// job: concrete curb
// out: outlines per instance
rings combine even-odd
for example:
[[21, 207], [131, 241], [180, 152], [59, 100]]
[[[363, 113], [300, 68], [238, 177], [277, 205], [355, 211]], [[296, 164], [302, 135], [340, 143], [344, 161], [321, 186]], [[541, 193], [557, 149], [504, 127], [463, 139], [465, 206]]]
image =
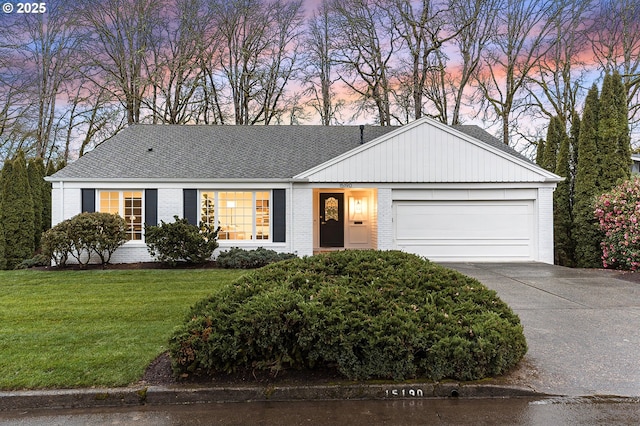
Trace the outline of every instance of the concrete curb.
[[402, 399], [407, 400], [456, 397], [463, 398], [501, 398], [524, 397], [546, 397], [550, 395], [540, 393], [528, 388], [506, 385], [450, 383], [405, 383], [308, 386], [276, 386], [216, 387], [197, 387], [141, 386], [121, 388], [52, 390], [18, 391], [0, 392], [0, 411], [17, 410], [117, 407], [133, 406], [262, 401], [331, 400], [387, 400]]

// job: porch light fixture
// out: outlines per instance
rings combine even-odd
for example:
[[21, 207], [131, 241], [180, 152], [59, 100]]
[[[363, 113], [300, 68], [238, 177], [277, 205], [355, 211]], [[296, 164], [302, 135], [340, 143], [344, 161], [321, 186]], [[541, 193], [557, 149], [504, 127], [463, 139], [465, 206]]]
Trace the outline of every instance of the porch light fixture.
[[367, 197], [357, 197], [349, 196], [349, 220], [354, 221], [361, 221], [367, 219]]

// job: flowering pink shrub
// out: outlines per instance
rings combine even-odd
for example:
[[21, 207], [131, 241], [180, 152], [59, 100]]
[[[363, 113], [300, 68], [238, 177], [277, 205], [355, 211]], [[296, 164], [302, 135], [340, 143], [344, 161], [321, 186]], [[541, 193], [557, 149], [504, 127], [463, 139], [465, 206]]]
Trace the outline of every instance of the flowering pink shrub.
[[599, 197], [596, 202], [595, 217], [599, 220], [600, 228], [605, 234], [604, 239], [601, 244], [603, 252], [603, 264], [605, 268], [625, 269], [634, 271], [640, 267], [640, 177], [633, 177]]

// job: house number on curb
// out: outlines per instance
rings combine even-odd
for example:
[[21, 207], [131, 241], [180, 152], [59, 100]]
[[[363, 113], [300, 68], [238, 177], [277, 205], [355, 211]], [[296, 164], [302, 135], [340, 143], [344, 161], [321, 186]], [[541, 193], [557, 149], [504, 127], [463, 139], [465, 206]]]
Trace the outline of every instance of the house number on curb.
[[385, 392], [385, 397], [423, 397], [424, 395], [422, 389], [390, 389], [392, 390], [387, 389]]

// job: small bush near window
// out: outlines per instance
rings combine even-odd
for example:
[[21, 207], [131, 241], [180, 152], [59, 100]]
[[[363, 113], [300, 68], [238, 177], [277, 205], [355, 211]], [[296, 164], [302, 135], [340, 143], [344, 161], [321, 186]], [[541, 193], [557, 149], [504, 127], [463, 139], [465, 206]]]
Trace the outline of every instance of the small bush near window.
[[220, 253], [216, 259], [218, 266], [225, 268], [238, 269], [245, 269], [260, 268], [268, 264], [297, 257], [296, 255], [289, 253], [281, 253], [263, 248], [258, 248], [254, 250], [246, 250], [238, 248], [230, 248], [232, 249]]
[[390, 378], [400, 380], [409, 378], [475, 380], [504, 373], [522, 358], [527, 348], [519, 318], [491, 291], [475, 280], [410, 254], [372, 251], [344, 251], [282, 261], [248, 273], [214, 296], [196, 304], [170, 340], [169, 346], [175, 374], [205, 375], [247, 369], [279, 370], [284, 369], [335, 368], [350, 379]]
[[636, 271], [640, 266], [640, 178], [636, 177], [623, 182], [598, 198], [595, 207], [595, 216], [599, 221], [600, 228], [604, 233], [604, 238], [601, 244], [603, 265], [606, 268], [622, 269]]
[[118, 215], [114, 214], [96, 212], [88, 213], [84, 212], [58, 224], [44, 233], [42, 238], [43, 254], [54, 261], [59, 266], [64, 266], [71, 256], [81, 265], [85, 265], [91, 261], [93, 255], [97, 255], [103, 265], [108, 264], [115, 250], [126, 242], [126, 235], [127, 225], [124, 219]]
[[174, 216], [174, 223], [161, 222], [160, 226], [149, 226], [145, 228], [145, 239], [148, 247], [149, 253], [159, 261], [170, 266], [175, 266], [180, 262], [184, 262], [197, 264], [206, 262], [212, 255], [218, 244], [216, 240], [219, 229], [213, 230], [204, 223], [199, 227], [189, 223], [187, 219]]

